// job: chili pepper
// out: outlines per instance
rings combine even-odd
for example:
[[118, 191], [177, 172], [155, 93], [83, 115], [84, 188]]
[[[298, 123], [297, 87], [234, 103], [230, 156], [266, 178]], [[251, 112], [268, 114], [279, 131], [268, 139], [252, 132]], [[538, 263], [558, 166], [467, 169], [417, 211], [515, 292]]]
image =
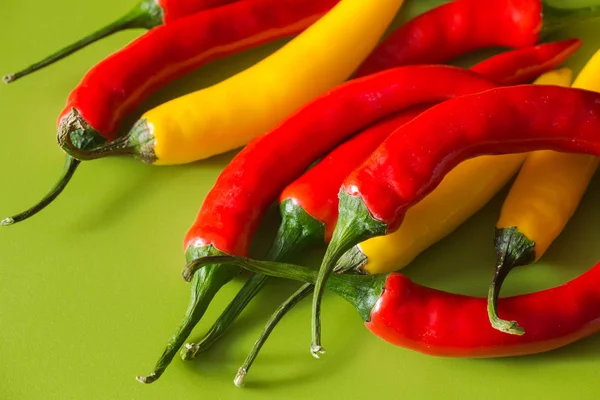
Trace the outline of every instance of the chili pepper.
[[588, 6], [576, 9], [562, 9], [553, 7], [540, 0], [491, 0], [483, 2], [478, 0], [454, 0], [433, 9], [411, 20], [391, 33], [371, 54], [356, 72], [356, 76], [362, 76], [393, 67], [418, 63], [443, 63], [471, 51], [495, 46], [517, 48], [534, 45], [540, 38], [567, 26], [600, 16], [600, 9]]
[[[90, 149], [115, 139], [118, 130], [125, 117], [138, 107], [141, 102], [161, 87], [208, 62], [272, 40], [297, 33], [309, 26], [335, 4], [339, 0], [246, 0], [220, 7], [208, 12], [195, 14], [153, 29], [118, 52], [109, 57], [91, 69], [69, 96], [66, 107], [58, 119], [59, 143], [68, 142], [71, 148]], [[3, 226], [24, 220], [42, 210], [61, 193], [78, 166], [80, 162], [68, 156], [64, 168], [68, 172], [42, 201], [26, 211], [1, 222]], [[221, 110], [215, 110], [216, 114], [228, 105], [219, 103]], [[208, 119], [213, 115], [204, 111]], [[141, 143], [150, 139], [143, 138]]]
[[[503, 311], [507, 316], [524, 321], [529, 333], [523, 336], [506, 335], [492, 328], [485, 314], [486, 299], [446, 292], [419, 285], [400, 273], [374, 275], [334, 274], [327, 283], [327, 287], [354, 306], [370, 331], [391, 344], [431, 356], [462, 358], [489, 358], [525, 355], [549, 351], [569, 344], [600, 331], [600, 292], [596, 289], [600, 281], [600, 262], [586, 272], [563, 285], [537, 292], [499, 299]], [[257, 261], [238, 257], [222, 256], [206, 258], [197, 262], [193, 269], [214, 263], [232, 263], [253, 272], [314, 284], [317, 280], [317, 271], [307, 267], [264, 261]], [[243, 367], [236, 378], [236, 384], [241, 384], [247, 371]]]
[[[499, 318], [497, 311], [497, 300], [504, 280], [514, 267], [529, 264], [540, 259], [551, 244], [558, 236], [574, 213], [598, 166], [598, 157], [561, 153], [550, 151], [543, 151], [530, 154], [503, 204], [495, 234], [496, 266], [494, 275], [488, 294], [488, 311], [490, 322], [493, 327], [507, 333], [520, 335], [526, 332], [514, 321], [507, 321]], [[597, 76], [600, 71], [600, 50], [586, 64], [573, 83], [573, 87], [596, 91], [600, 91], [600, 81]]]
[[[427, 107], [418, 106], [413, 110], [405, 110], [374, 125], [339, 147], [322, 161], [285, 189], [280, 197], [280, 206], [282, 222], [267, 259], [283, 261], [288, 261], [305, 248], [329, 241], [337, 219], [337, 192], [344, 178], [355, 168], [398, 126], [410, 120]], [[560, 64], [579, 47], [580, 41], [576, 40], [552, 43], [504, 53], [490, 58], [481, 69], [477, 66], [483, 75], [488, 73], [501, 82], [507, 81], [518, 83], [519, 79], [530, 80], [536, 70], [539, 74]], [[511, 176], [525, 157], [512, 155], [496, 160], [473, 161], [465, 173], [457, 173], [457, 181], [473, 183], [468, 192], [471, 196], [471, 207], [465, 204], [462, 212], [456, 212], [456, 208], [440, 207], [429, 214], [438, 216], [440, 210], [447, 210], [454, 218], [445, 219], [448, 224], [458, 224], [467, 217], [468, 210], [483, 206], [488, 198]], [[210, 347], [223, 334], [260, 290], [266, 281], [266, 276], [256, 276], [249, 279], [200, 342], [186, 344], [180, 355], [185, 360], [191, 360]], [[426, 230], [427, 239], [421, 240], [420, 244], [425, 246], [431, 237], [428, 233], [437, 230], [429, 225], [417, 223], [412, 229]], [[468, 176], [476, 174], [489, 166], [492, 172], [487, 172], [483, 180], [490, 184], [474, 183], [476, 178]], [[365, 263], [363, 256], [357, 265], [355, 257], [343, 264], [343, 270], [353, 269]], [[406, 252], [405, 244], [395, 244], [391, 248]], [[447, 230], [453, 229], [449, 225], [439, 224]], [[562, 78], [571, 80], [570, 76]]]
[[600, 94], [582, 90], [552, 86], [523, 85], [492, 89], [481, 93], [448, 100], [430, 109], [397, 130], [384, 141], [363, 164], [349, 175], [340, 189], [339, 216], [337, 224], [320, 269], [313, 299], [313, 340], [310, 351], [316, 356], [323, 353], [320, 335], [320, 306], [325, 283], [338, 259], [349, 249], [364, 240], [396, 231], [400, 226], [407, 209], [429, 194], [440, 182], [446, 173], [459, 163], [469, 158], [489, 154], [517, 153], [545, 149], [600, 155]]
[[[188, 260], [216, 254], [246, 254], [253, 234], [266, 209], [288, 182], [299, 175], [315, 160], [361, 126], [353, 128], [352, 123], [336, 128], [337, 132], [329, 132], [304, 151], [298, 153], [299, 145], [304, 146], [305, 128], [316, 120], [326, 121], [327, 111], [319, 108], [319, 101], [302, 110], [270, 132], [249, 143], [231, 162], [220, 175], [215, 185], [207, 195], [196, 220], [186, 236], [184, 243]], [[334, 84], [336, 80], [345, 80], [374, 45], [401, 5], [402, 0], [391, 0], [375, 2], [358, 2], [354, 0], [343, 0], [329, 13], [284, 48], [252, 69], [257, 72], [242, 73], [243, 78], [233, 78], [235, 83], [222, 86], [224, 91], [233, 95], [248, 109], [236, 115], [238, 123], [251, 124], [249, 111], [254, 110], [258, 113], [275, 114], [273, 110], [259, 110], [253, 107], [265, 105], [265, 101], [283, 107], [283, 98], [260, 101], [259, 92], [264, 96], [274, 95], [275, 85], [281, 89], [291, 83], [276, 77], [280, 75], [295, 76], [290, 85], [300, 91], [292, 96], [297, 100], [306, 95], [316, 95], [315, 88]], [[184, 320], [169, 342], [153, 373], [146, 377], [137, 377], [140, 382], [151, 383], [160, 377], [204, 313], [215, 293], [238, 273], [237, 268], [214, 266], [195, 276], [192, 286], [192, 299]], [[267, 185], [264, 181], [264, 164], [259, 162], [266, 154], [282, 156], [294, 155], [283, 168], [268, 170], [270, 178]], [[314, 63], [305, 63], [296, 76], [278, 68], [302, 61], [301, 55], [314, 53]], [[319, 54], [314, 45], [317, 40], [337, 37], [343, 27], [345, 35]], [[224, 103], [212, 108], [217, 116], [234, 116]], [[380, 110], [373, 110], [363, 117], [362, 122], [366, 124], [382, 115]], [[346, 56], [342, 62], [332, 64], [331, 59], [339, 50]], [[305, 92], [307, 76], [312, 76], [319, 81], [311, 82], [315, 85]], [[259, 81], [263, 83], [254, 97], [250, 96], [251, 87]], [[356, 46], [356, 40], [359, 36], [361, 45]], [[332, 98], [339, 90], [327, 95]], [[219, 99], [213, 96], [211, 105]], [[354, 22], [350, 27], [347, 23], [348, 19]], [[244, 99], [243, 92], [250, 95]], [[304, 88], [297, 87], [301, 82]]]
[[[337, 265], [344, 269], [357, 269], [371, 274], [391, 272], [388, 268], [398, 270], [405, 267], [423, 251], [455, 230], [467, 219], [487, 203], [505, 184], [514, 174], [524, 161], [526, 154], [514, 154], [512, 155], [479, 157], [462, 163], [449, 173], [435, 190], [408, 211], [400, 229], [388, 235], [370, 239], [355, 246], [341, 257]], [[550, 85], [569, 86], [572, 79], [572, 72], [568, 67], [543, 74], [535, 83], [542, 85]]]
[[118, 32], [130, 29], [151, 29], [160, 25], [198, 12], [242, 0], [141, 0], [132, 10], [117, 20], [100, 29], [80, 40], [64, 48], [16, 73], [3, 76], [4, 82], [8, 84], [54, 63], [99, 40]]
[[[546, 72], [551, 70], [562, 64], [565, 61], [581, 47], [582, 43], [578, 38], [560, 41], [533, 46], [506, 52], [490, 58], [472, 67], [472, 71], [479, 73], [500, 84], [507, 86], [530, 82], [539, 76], [541, 72]], [[519, 70], [515, 72], [515, 66], [519, 66]]]

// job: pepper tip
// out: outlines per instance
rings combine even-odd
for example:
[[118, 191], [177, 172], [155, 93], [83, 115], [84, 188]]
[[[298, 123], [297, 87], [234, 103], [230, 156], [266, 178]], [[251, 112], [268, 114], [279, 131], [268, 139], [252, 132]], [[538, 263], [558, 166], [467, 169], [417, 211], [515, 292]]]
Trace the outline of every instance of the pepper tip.
[[8, 74], [3, 77], [3, 82], [6, 84], [8, 84], [16, 80], [16, 78], [15, 74]]
[[0, 222], [0, 226], [9, 226], [14, 224], [15, 222], [15, 220], [13, 218], [9, 217], [7, 218], [6, 218], [1, 221]]
[[240, 388], [244, 386], [245, 384], [244, 380], [246, 375], [247, 375], [247, 370], [243, 368], [240, 368], [234, 380], [235, 387], [236, 386]]
[[322, 346], [316, 345], [311, 345], [311, 353], [314, 358], [319, 359], [320, 359], [320, 356], [325, 354], [326, 352], [326, 351]]

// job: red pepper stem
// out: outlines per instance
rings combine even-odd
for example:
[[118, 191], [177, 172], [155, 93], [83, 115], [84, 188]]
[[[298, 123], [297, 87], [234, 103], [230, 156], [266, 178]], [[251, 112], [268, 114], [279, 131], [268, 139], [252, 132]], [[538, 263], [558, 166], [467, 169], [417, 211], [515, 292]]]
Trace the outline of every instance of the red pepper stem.
[[62, 173], [59, 180], [46, 196], [42, 200], [32, 207], [25, 211], [11, 217], [6, 218], [0, 221], [0, 225], [7, 226], [23, 221], [35, 215], [44, 209], [60, 195], [71, 179], [80, 163], [81, 162], [67, 155]]
[[[195, 274], [192, 281], [191, 290], [191, 299], [183, 320], [169, 341], [163, 353], [160, 357], [153, 372], [147, 376], [139, 376], [136, 378], [139, 382], [149, 384], [159, 379], [183, 345], [194, 328], [204, 315], [210, 303], [218, 291], [227, 283], [236, 276], [240, 269], [232, 265], [221, 265], [213, 263]], [[222, 254], [210, 246], [204, 246], [199, 248], [188, 250], [188, 255], [199, 249], [206, 254]]]
[[[364, 321], [369, 321], [372, 309], [382, 293], [387, 275], [334, 274], [327, 282], [327, 288], [348, 301], [355, 307]], [[271, 261], [259, 261], [241, 257], [231, 256], [207, 256], [189, 264], [184, 271], [184, 277], [194, 273], [188, 267], [196, 271], [214, 264], [225, 265], [235, 265], [252, 272], [285, 279], [290, 279], [306, 283], [315, 284], [317, 277], [317, 271], [308, 267]]]
[[256, 295], [263, 287], [269, 277], [262, 274], [255, 274], [247, 281], [231, 303], [227, 307], [203, 338], [198, 343], [186, 343], [180, 353], [181, 358], [186, 361], [192, 360], [212, 346], [220, 338]]
[[506, 333], [520, 336], [525, 333], [524, 329], [515, 321], [509, 321], [501, 319], [498, 314], [498, 300], [502, 285], [509, 273], [515, 267], [530, 264], [535, 260], [535, 243], [529, 239], [515, 227], [496, 229], [495, 234], [495, 245], [497, 257], [496, 267], [494, 276], [488, 292], [488, 314], [491, 325], [496, 329]]
[[[301, 301], [305, 298], [313, 291], [314, 285], [306, 283], [277, 308], [265, 326], [259, 337], [256, 341], [242, 366], [239, 370], [234, 380], [235, 385], [239, 387], [244, 386], [244, 379], [257, 356], [269, 337], [273, 330], [283, 317]], [[337, 266], [334, 272], [339, 273], [347, 272], [350, 268], [343, 266]]]
[[372, 237], [384, 235], [386, 231], [386, 225], [373, 218], [360, 197], [350, 195], [342, 189], [339, 196], [339, 215], [336, 227], [320, 268], [315, 287], [312, 310], [312, 335], [311, 354], [316, 358], [325, 353], [325, 349], [321, 346], [321, 323], [320, 318], [322, 297], [324, 293], [326, 283], [339, 259], [354, 246], [363, 241]]
[[143, 28], [150, 29], [163, 23], [163, 11], [156, 0], [143, 0], [131, 10], [131, 11], [116, 21], [100, 29], [80, 40], [64, 48], [18, 72], [4, 76], [3, 81], [8, 84], [54, 63], [95, 42], [101, 39], [123, 30], [138, 28]]
[[244, 380], [256, 358], [272, 332], [283, 317], [298, 303], [308, 296], [313, 291], [313, 284], [305, 284], [276, 309], [266, 324], [264, 328], [238, 372], [234, 380], [234, 384], [239, 387], [244, 386]]
[[[286, 261], [291, 259], [308, 247], [323, 243], [325, 235], [324, 224], [311, 216], [301, 207], [290, 200], [285, 200], [280, 203], [282, 221], [275, 239], [267, 257], [268, 260]], [[233, 323], [262, 288], [269, 278], [262, 274], [257, 274], [249, 279], [199, 343], [186, 343], [180, 354], [182, 359], [188, 361], [193, 359], [213, 345]]]
[[544, 38], [549, 35], [568, 27], [573, 26], [586, 21], [600, 17], [600, 6], [588, 6], [577, 8], [558, 8], [543, 2], [543, 25], [540, 37]]

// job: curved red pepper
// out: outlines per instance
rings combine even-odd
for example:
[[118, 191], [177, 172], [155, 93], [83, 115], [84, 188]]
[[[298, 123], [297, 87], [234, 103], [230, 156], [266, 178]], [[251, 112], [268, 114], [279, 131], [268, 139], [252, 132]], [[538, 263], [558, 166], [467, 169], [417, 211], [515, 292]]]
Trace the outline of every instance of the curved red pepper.
[[[526, 152], [542, 149], [600, 155], [600, 94], [583, 90], [546, 86], [523, 85], [500, 88], [481, 93], [447, 101], [427, 111], [395, 132], [358, 168], [345, 180], [342, 190], [352, 196], [359, 196], [373, 217], [386, 226], [386, 232], [392, 232], [400, 226], [406, 210], [422, 198], [439, 183], [445, 174], [461, 161], [478, 155]], [[436, 136], [435, 132], [446, 132]]]
[[[515, 50], [503, 53], [483, 61], [471, 68], [472, 71], [479, 73], [500, 84], [508, 86], [523, 83], [527, 83], [533, 80], [544, 72], [549, 71], [560, 65], [579, 49], [583, 43], [578, 39], [569, 39]], [[517, 65], [517, 71], [514, 70]]]
[[370, 320], [364, 324], [374, 334], [393, 344], [429, 355], [449, 357], [504, 357], [540, 353], [561, 347], [600, 331], [600, 291], [596, 290], [600, 282], [600, 262], [587, 272], [561, 286], [535, 293], [499, 299], [499, 304], [504, 318], [519, 320], [528, 331], [524, 336], [509, 335], [492, 328], [487, 317], [487, 304], [485, 298], [464, 296], [424, 287], [413, 282], [405, 276], [395, 273], [388, 276], [383, 293], [372, 310]]
[[462, 54], [482, 48], [498, 46], [509, 47], [521, 47], [536, 44], [542, 25], [542, 8], [540, 0], [455, 0], [433, 9], [409, 21], [394, 31], [374, 50], [357, 71], [356, 76], [363, 76], [389, 68], [403, 65], [414, 64], [414, 60], [424, 63], [443, 63]]

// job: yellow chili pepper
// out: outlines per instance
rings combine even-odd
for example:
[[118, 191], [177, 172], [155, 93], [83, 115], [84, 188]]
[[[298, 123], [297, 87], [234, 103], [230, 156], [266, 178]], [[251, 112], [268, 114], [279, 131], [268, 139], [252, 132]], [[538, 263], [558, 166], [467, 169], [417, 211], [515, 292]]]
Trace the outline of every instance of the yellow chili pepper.
[[[359, 244], [345, 254], [340, 261], [344, 266], [352, 265], [370, 274], [386, 273], [404, 268], [417, 256], [432, 245], [451, 233], [489, 201], [506, 183], [516, 172], [526, 158], [526, 154], [510, 154], [512, 155], [478, 157], [464, 162], [451, 171], [433, 192], [408, 211], [400, 229], [389, 235], [373, 238]], [[539, 84], [561, 84], [567, 86], [571, 83], [572, 73], [567, 68], [546, 73], [535, 82]]]
[[113, 142], [102, 148], [79, 154], [79, 158], [88, 159], [111, 155], [124, 154], [134, 155], [144, 161], [158, 165], [183, 164], [203, 159], [241, 147], [257, 136], [271, 129], [304, 104], [347, 79], [374, 48], [402, 5], [403, 0], [342, 0], [324, 16], [283, 47], [260, 62], [230, 78], [212, 86], [167, 102], [145, 113], [126, 136]]
[[[496, 226], [495, 243], [497, 258], [495, 273], [488, 295], [488, 313], [492, 327], [507, 333], [521, 335], [525, 331], [514, 321], [508, 321], [500, 319], [497, 312], [497, 302], [502, 285], [506, 277], [514, 267], [533, 263], [541, 257], [561, 232], [575, 211], [597, 168], [599, 159], [593, 156], [569, 154], [550, 151], [537, 151], [528, 156], [503, 205], [500, 217]], [[573, 87], [596, 91], [600, 91], [600, 50], [586, 64], [573, 83]]]

